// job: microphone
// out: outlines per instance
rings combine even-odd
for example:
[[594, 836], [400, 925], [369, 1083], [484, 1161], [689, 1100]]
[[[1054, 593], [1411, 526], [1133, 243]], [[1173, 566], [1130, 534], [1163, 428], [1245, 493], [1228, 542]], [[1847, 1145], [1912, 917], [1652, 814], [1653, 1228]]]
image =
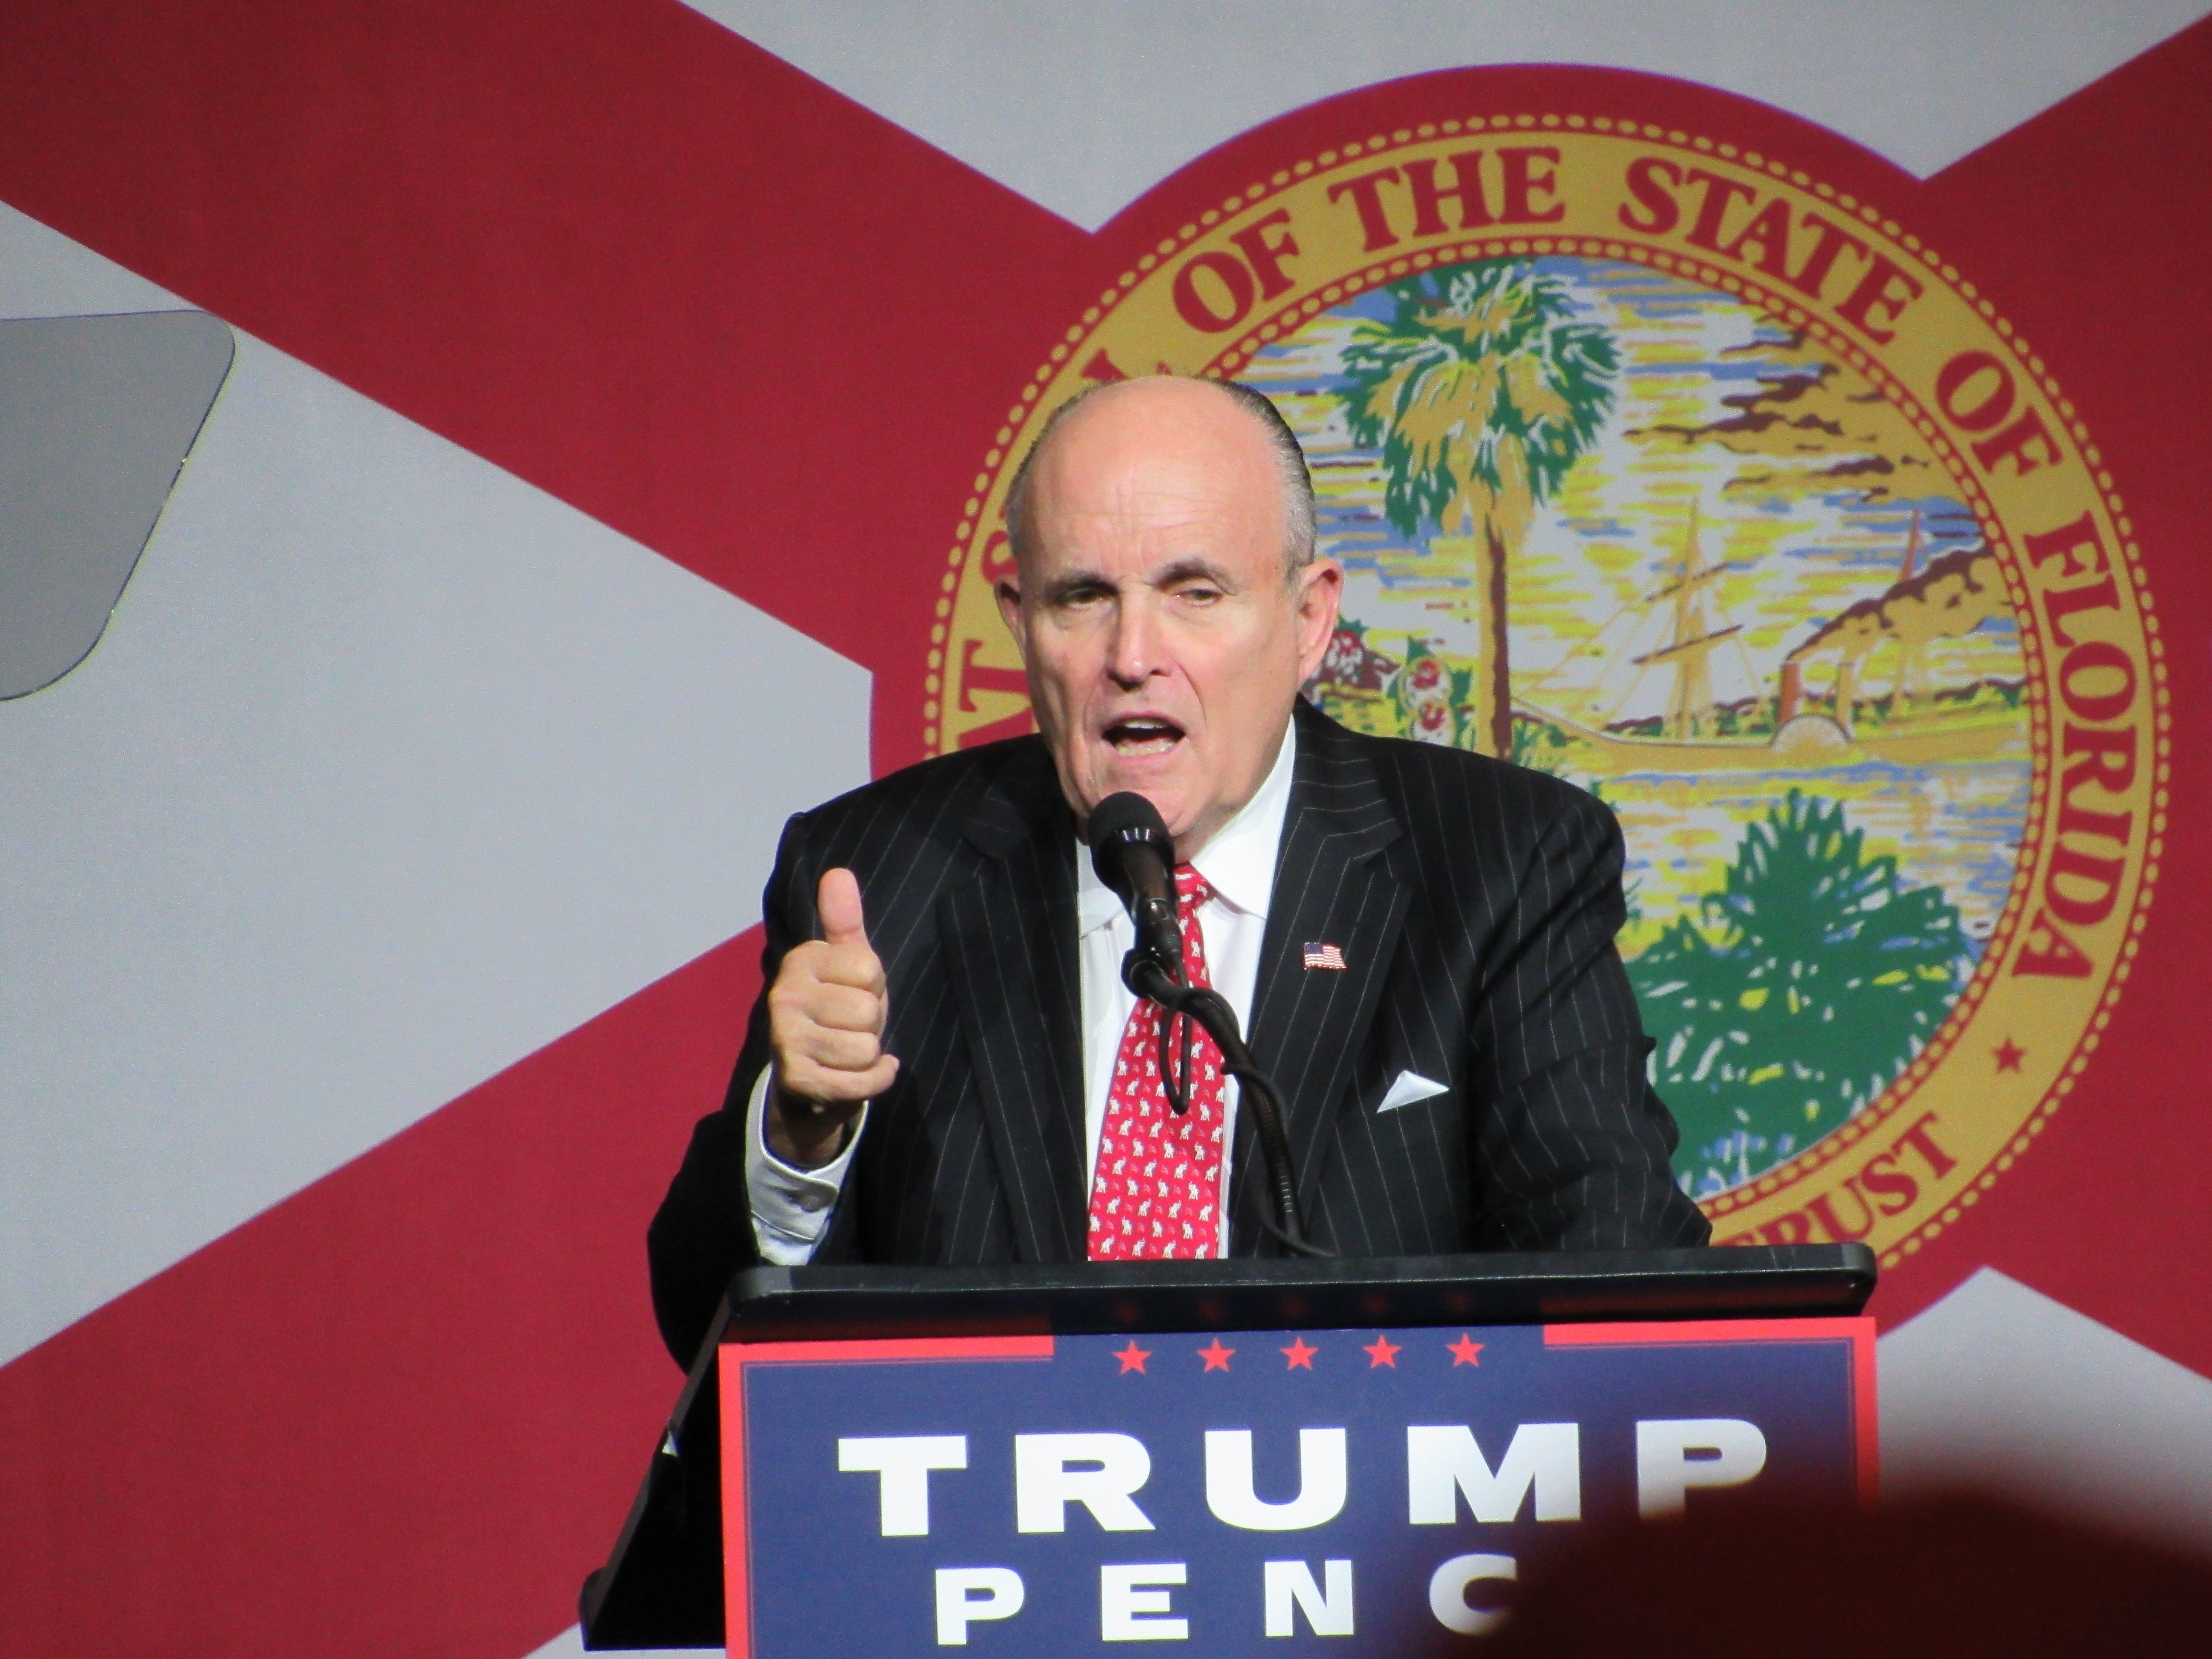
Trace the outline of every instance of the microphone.
[[1089, 828], [1094, 868], [1101, 881], [1121, 898], [1134, 921], [1138, 948], [1178, 983], [1183, 980], [1182, 933], [1174, 872], [1174, 843], [1157, 808], [1142, 794], [1125, 791], [1106, 798], [1091, 813]]

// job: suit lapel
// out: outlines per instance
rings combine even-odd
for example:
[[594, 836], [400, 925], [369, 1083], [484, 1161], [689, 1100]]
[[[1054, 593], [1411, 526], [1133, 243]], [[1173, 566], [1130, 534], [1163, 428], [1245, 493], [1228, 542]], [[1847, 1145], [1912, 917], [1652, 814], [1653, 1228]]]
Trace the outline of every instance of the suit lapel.
[[[1299, 750], [1269, 909], [1249, 1039], [1255, 1058], [1274, 1080], [1284, 1100], [1286, 1130], [1308, 1218], [1323, 1162], [1332, 1112], [1345, 1097], [1395, 953], [1410, 893], [1380, 854], [1403, 832], [1372, 760], [1346, 740], [1349, 733], [1300, 703], [1297, 711]], [[1231, 1205], [1233, 1254], [1249, 1253], [1258, 1241], [1257, 1219], [1266, 1199], [1264, 1166], [1249, 1112], [1239, 1111]], [[1310, 942], [1337, 945], [1347, 965], [1341, 970], [1304, 968], [1304, 945]]]
[[995, 784], [967, 828], [967, 840], [981, 854], [974, 878], [949, 886], [939, 899], [941, 933], [1019, 1259], [1040, 1263], [1079, 1260], [1085, 1253], [1083, 1109], [1073, 858], [1074, 831], [1048, 763], [1040, 779], [1010, 774]]

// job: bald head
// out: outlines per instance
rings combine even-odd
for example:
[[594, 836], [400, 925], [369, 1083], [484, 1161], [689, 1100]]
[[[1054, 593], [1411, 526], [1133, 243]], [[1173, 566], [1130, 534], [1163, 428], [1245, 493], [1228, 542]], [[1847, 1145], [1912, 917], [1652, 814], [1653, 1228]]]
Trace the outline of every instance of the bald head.
[[1334, 622], [1343, 574], [1334, 561], [1315, 557], [1310, 488], [1295, 441], [1257, 394], [1196, 379], [1163, 377], [1106, 386], [1061, 410], [1025, 459], [1009, 504], [1016, 564], [998, 580], [996, 599], [1026, 664], [1035, 714], [1079, 824], [1105, 797], [1126, 789], [1145, 794], [1160, 811], [1183, 859], [1192, 858], [1256, 792], [1279, 752], [1300, 686], [1318, 666]]
[[1008, 490], [1006, 515], [1012, 550], [1017, 560], [1026, 562], [1036, 546], [1035, 489], [1037, 472], [1064, 428], [1108, 411], [1127, 428], [1147, 429], [1160, 441], [1171, 442], [1200, 430], [1210, 436], [1234, 434], [1240, 420], [1262, 447], [1274, 477], [1286, 578], [1314, 558], [1316, 541], [1314, 495], [1308, 465], [1296, 435], [1269, 398], [1242, 384], [1205, 378], [1162, 375], [1097, 385], [1081, 392], [1053, 411], [1026, 453]]

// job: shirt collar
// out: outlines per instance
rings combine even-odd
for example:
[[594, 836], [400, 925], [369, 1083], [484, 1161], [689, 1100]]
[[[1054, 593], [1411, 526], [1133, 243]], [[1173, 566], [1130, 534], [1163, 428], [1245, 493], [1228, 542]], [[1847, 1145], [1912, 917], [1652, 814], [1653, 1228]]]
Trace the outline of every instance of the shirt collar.
[[[1259, 919], [1267, 915], [1283, 824], [1286, 816], [1295, 769], [1296, 722], [1288, 721], [1275, 760], [1261, 787], [1191, 862], [1220, 901], [1239, 913]], [[1097, 877], [1087, 848], [1079, 844], [1077, 860], [1079, 935], [1121, 921], [1127, 913], [1118, 897]]]

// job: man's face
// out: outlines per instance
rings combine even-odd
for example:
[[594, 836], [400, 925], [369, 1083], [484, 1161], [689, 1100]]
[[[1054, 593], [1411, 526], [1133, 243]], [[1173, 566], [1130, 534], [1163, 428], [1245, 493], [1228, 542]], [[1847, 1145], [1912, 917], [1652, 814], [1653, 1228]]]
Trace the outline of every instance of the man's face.
[[1183, 860], [1193, 857], [1257, 790], [1274, 760], [1297, 689], [1320, 663], [1335, 622], [1342, 573], [1334, 561], [1317, 560], [1285, 582], [1284, 503], [1277, 465], [1260, 423], [1217, 388], [1166, 377], [1124, 383], [1093, 397], [1057, 428], [1032, 474], [1030, 565], [999, 587], [998, 602], [1024, 655], [1039, 726], [1053, 753], [1065, 796], [1080, 821], [1105, 797], [1126, 790], [1143, 793], [1158, 808]]

